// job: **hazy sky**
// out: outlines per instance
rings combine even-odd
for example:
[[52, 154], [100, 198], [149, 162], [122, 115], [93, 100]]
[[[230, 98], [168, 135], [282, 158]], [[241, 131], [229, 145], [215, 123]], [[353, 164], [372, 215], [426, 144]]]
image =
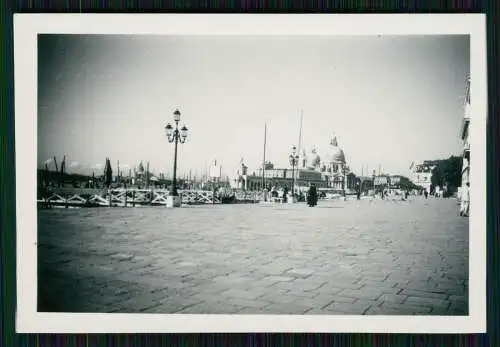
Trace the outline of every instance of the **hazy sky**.
[[304, 114], [302, 144], [308, 151], [315, 144], [321, 156], [326, 154], [330, 137], [335, 133], [352, 170], [360, 175], [362, 166], [395, 174], [406, 174], [412, 161], [443, 158], [460, 152], [459, 128], [463, 115], [464, 80], [469, 70], [469, 36], [385, 36], [381, 37], [307, 36], [117, 36], [39, 35], [39, 63], [38, 160], [40, 164], [50, 157], [68, 155], [68, 164], [74, 163], [70, 170], [88, 173], [90, 168], [110, 157], [115, 167], [117, 159], [122, 167], [148, 161], [153, 169], [172, 172], [173, 146], [165, 138], [164, 125], [172, 120], [172, 113], [177, 107], [182, 113], [181, 123], [189, 128], [188, 142], [179, 146], [179, 172], [204, 173], [206, 165], [217, 159], [230, 175], [243, 157], [252, 171], [261, 166], [265, 122], [268, 132], [266, 159], [281, 167], [286, 165], [291, 146], [298, 144], [300, 109]]

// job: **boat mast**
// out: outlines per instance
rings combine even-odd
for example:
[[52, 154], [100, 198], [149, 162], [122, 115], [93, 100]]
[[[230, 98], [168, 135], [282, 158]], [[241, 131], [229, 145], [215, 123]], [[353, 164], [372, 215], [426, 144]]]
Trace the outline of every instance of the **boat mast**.
[[267, 133], [267, 125], [265, 122], [264, 136], [263, 153], [262, 172], [262, 189], [266, 188], [265, 187], [265, 178], [266, 160], [266, 151]]
[[300, 115], [300, 124], [299, 133], [298, 148], [298, 152], [300, 156], [301, 144], [302, 138], [302, 134], [303, 116], [303, 111], [301, 108]]
[[[299, 132], [298, 149], [297, 154], [299, 157], [300, 159], [302, 137], [302, 133], [303, 117], [303, 111], [301, 108], [300, 113], [300, 125]], [[298, 171], [298, 166], [297, 169], [293, 173], [293, 180], [297, 186], [297, 182], [296, 178]], [[295, 191], [295, 187], [294, 186], [292, 191]], [[301, 164], [297, 163], [299, 167], [299, 165]]]

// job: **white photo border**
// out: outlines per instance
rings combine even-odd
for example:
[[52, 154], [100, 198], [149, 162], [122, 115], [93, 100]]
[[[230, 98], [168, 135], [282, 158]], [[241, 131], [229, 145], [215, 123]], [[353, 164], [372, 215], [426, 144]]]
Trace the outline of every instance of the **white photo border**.
[[[486, 17], [482, 14], [358, 14], [339, 15], [325, 14], [276, 15], [245, 14], [14, 14], [15, 142], [16, 157], [17, 265], [17, 298], [16, 329], [17, 333], [115, 333], [262, 332], [435, 333], [482, 333], [486, 331], [486, 122], [487, 116]], [[471, 96], [472, 121], [470, 127], [470, 140], [473, 162], [470, 174], [472, 200], [469, 233], [469, 316], [343, 316], [259, 315], [193, 315], [171, 314], [129, 314], [37, 313], [37, 208], [36, 204], [37, 120], [37, 35], [42, 33], [168, 35], [470, 35]]]

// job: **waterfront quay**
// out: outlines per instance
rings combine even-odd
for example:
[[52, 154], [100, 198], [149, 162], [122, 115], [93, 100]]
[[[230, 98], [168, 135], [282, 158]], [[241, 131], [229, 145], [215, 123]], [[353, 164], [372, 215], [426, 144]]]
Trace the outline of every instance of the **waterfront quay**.
[[38, 211], [38, 310], [57, 312], [98, 312], [220, 314], [302, 314], [429, 315], [468, 315], [468, 219], [458, 216], [456, 199], [415, 199], [408, 201], [363, 200], [341, 201], [320, 201], [318, 207], [310, 208], [303, 204], [248, 204], [188, 206], [174, 209], [146, 206], [142, 208], [50, 209]]

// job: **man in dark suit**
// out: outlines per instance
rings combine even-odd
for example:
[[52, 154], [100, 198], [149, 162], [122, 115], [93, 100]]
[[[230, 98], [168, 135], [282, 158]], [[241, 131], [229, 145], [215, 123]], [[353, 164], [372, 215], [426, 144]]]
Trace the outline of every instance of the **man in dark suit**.
[[311, 183], [308, 193], [307, 202], [310, 207], [316, 206], [317, 205], [318, 197], [316, 188], [314, 183]]

